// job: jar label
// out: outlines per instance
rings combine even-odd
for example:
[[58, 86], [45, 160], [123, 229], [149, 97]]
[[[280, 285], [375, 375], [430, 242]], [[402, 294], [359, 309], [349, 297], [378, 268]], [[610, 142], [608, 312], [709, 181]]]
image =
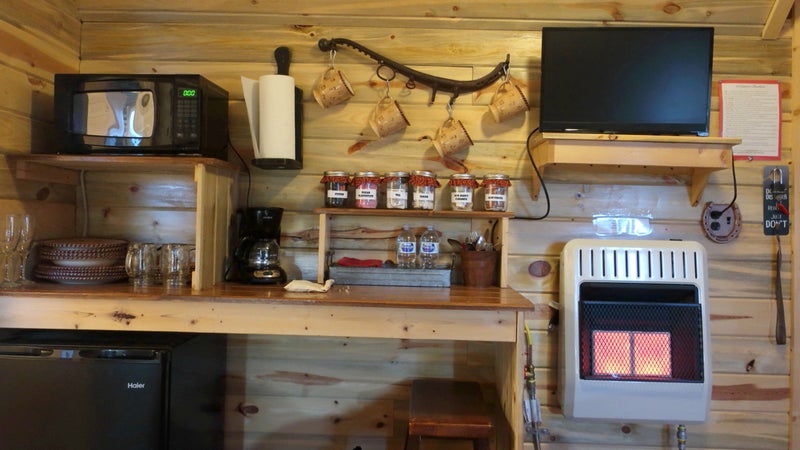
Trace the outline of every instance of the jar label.
[[377, 190], [373, 189], [356, 189], [355, 194], [357, 200], [377, 200]]
[[451, 195], [451, 199], [453, 203], [472, 203], [472, 192], [453, 192]]
[[414, 195], [414, 200], [425, 201], [433, 201], [434, 199], [434, 193], [432, 192], [415, 192]]
[[346, 199], [347, 197], [347, 191], [345, 190], [328, 190], [327, 193], [327, 198]]
[[408, 194], [406, 190], [402, 189], [387, 189], [387, 198], [393, 199], [396, 200], [407, 200], [408, 198]]
[[500, 194], [490, 194], [488, 192], [485, 196], [486, 201], [492, 201], [503, 202], [507, 199], [506, 195]]

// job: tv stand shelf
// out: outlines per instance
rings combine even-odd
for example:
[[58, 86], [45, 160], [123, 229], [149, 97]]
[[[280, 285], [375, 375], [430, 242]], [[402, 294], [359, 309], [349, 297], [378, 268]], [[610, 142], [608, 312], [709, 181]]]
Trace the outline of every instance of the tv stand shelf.
[[[689, 195], [692, 206], [696, 206], [712, 172], [730, 168], [732, 159], [732, 147], [742, 142], [737, 138], [685, 136], [631, 135], [576, 133], [555, 133], [545, 132], [534, 136], [532, 153], [533, 159], [543, 178], [546, 170], [555, 166], [577, 169], [632, 173], [680, 175], [690, 175]], [[537, 201], [541, 186], [541, 182], [534, 172], [532, 182], [531, 197]]]

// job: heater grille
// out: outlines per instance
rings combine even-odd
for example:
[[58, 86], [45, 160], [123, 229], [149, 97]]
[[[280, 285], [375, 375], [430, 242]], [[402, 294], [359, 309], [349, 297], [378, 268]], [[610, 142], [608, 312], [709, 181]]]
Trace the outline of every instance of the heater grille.
[[665, 280], [698, 280], [703, 275], [700, 271], [700, 263], [702, 256], [697, 251], [689, 250], [662, 249], [612, 248], [597, 247], [593, 248], [577, 248], [577, 263], [576, 272], [579, 277], [594, 279], [609, 279], [646, 280], [660, 281]]
[[703, 382], [702, 312], [698, 304], [665, 304], [592, 301], [581, 301], [579, 309], [580, 335], [580, 375], [581, 379], [677, 382]]

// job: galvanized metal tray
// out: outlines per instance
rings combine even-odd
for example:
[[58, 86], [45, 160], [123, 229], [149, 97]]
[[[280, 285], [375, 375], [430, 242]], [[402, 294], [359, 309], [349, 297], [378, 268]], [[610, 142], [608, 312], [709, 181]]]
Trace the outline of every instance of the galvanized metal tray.
[[331, 265], [329, 269], [329, 278], [334, 279], [337, 285], [347, 284], [356, 285], [414, 286], [425, 287], [450, 287], [452, 270], [448, 268], [440, 269], [406, 269], [386, 267], [355, 267]]

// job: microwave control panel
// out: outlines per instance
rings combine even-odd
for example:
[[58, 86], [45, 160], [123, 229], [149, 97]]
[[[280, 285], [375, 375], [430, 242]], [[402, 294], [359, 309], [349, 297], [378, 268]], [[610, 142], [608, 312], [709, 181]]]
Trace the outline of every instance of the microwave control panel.
[[177, 112], [174, 132], [176, 138], [182, 141], [192, 141], [197, 139], [199, 135], [200, 106], [201, 90], [195, 87], [178, 87], [176, 94], [176, 108]]

